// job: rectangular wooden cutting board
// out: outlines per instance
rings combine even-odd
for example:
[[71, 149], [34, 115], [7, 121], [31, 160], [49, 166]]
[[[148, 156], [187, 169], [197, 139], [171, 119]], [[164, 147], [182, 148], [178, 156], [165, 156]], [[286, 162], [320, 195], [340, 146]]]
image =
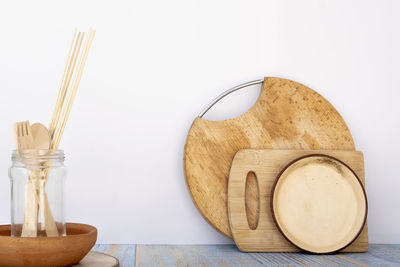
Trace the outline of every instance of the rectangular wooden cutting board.
[[[244, 149], [237, 152], [232, 163], [228, 184], [228, 211], [229, 221], [234, 241], [241, 251], [250, 252], [292, 252], [299, 251], [283, 237], [277, 228], [273, 220], [270, 207], [271, 190], [274, 182], [280, 171], [288, 164], [292, 161], [302, 156], [314, 154], [322, 154], [334, 157], [342, 161], [346, 164], [356, 173], [365, 188], [364, 160], [362, 152], [347, 150], [280, 150], [258, 149]], [[256, 171], [259, 190], [259, 219], [257, 228], [253, 230], [250, 229], [247, 219], [245, 204], [245, 194], [246, 174], [243, 178], [243, 173], [247, 173], [251, 171]], [[340, 252], [364, 252], [368, 250], [368, 236], [367, 225], [366, 223], [361, 233], [355, 241]]]

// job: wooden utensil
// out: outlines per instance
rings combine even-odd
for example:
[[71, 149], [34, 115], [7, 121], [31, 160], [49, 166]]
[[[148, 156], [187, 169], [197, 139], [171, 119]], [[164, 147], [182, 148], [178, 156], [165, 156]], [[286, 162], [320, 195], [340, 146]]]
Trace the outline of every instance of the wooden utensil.
[[[262, 90], [256, 103], [245, 113], [235, 118], [221, 121], [209, 121], [199, 117], [194, 120], [187, 137], [184, 153], [184, 168], [187, 185], [196, 206], [207, 221], [219, 231], [228, 237], [232, 237], [228, 221], [227, 202], [227, 187], [229, 171], [233, 157], [237, 151], [244, 148], [287, 149], [332, 149], [351, 150], [355, 149], [352, 137], [346, 124], [340, 115], [330, 103], [315, 91], [299, 83], [281, 78], [264, 78]], [[257, 206], [249, 204], [249, 211], [250, 215], [249, 222], [255, 222], [257, 215]], [[257, 186], [253, 183], [249, 183], [249, 195], [257, 195]], [[229, 91], [233, 91], [243, 87], [238, 86]], [[205, 110], [212, 106], [213, 102]]]
[[[42, 171], [35, 171], [31, 172], [31, 176], [36, 176], [35, 180], [38, 181], [36, 187], [38, 194], [39, 201], [38, 203], [41, 216], [41, 220], [40, 229], [46, 231], [46, 235], [49, 237], [59, 236], [59, 233], [50, 208], [45, 188], [50, 170], [48, 167]], [[31, 126], [33, 139], [35, 145], [35, 149], [39, 149], [48, 150], [50, 146], [51, 140], [49, 132], [43, 124], [39, 123], [36, 123]], [[44, 163], [49, 165], [51, 163]]]
[[365, 223], [367, 214], [367, 201], [364, 189], [357, 175], [343, 162], [335, 158], [323, 154], [319, 155], [310, 155], [299, 158], [288, 164], [278, 176], [272, 190], [271, 203], [272, 213], [275, 223], [287, 240], [299, 248], [306, 251], [319, 254], [336, 252], [350, 245], [361, 232], [362, 228]]
[[[24, 220], [21, 237], [37, 237], [38, 205], [38, 197], [36, 189], [37, 189], [37, 179], [33, 178], [37, 176], [30, 176], [26, 185], [26, 191], [24, 213]], [[18, 122], [14, 124], [14, 138], [16, 145], [17, 150], [21, 153], [21, 151], [26, 150], [35, 149], [35, 144], [32, 133], [31, 127], [29, 121], [22, 122]]]
[[31, 125], [31, 127], [32, 135], [36, 150], [37, 149], [41, 149], [45, 150], [49, 149], [51, 141], [51, 140], [48, 129], [43, 124], [39, 123], [35, 123]]
[[[317, 153], [335, 157], [348, 165], [356, 174], [364, 186], [364, 163], [362, 153], [358, 151], [344, 150], [283, 150], [261, 149], [244, 149], [236, 153], [231, 165], [228, 187], [228, 211], [230, 227], [232, 231], [233, 238], [236, 244], [241, 251], [250, 252], [294, 252], [300, 250], [286, 240], [279, 230], [274, 222], [271, 207], [271, 195], [274, 182], [283, 168], [298, 158]], [[250, 173], [254, 173], [259, 190], [258, 195], [254, 198], [259, 208], [257, 227], [252, 230], [249, 224], [245, 204], [248, 201], [246, 181], [246, 177]], [[364, 252], [368, 250], [368, 240], [367, 225], [365, 225], [361, 233], [358, 237], [352, 244], [341, 251], [344, 252]], [[349, 201], [348, 205], [351, 206], [358, 202]], [[358, 212], [363, 213], [362, 202]], [[311, 203], [303, 203], [305, 207], [310, 207]], [[309, 219], [306, 215], [298, 221]], [[298, 199], [295, 204], [299, 204], [302, 199]], [[343, 229], [347, 227], [343, 225]]]
[[23, 122], [18, 122], [14, 124], [14, 138], [17, 150], [25, 150], [34, 149], [35, 145], [33, 138], [31, 127], [29, 121], [25, 121]]

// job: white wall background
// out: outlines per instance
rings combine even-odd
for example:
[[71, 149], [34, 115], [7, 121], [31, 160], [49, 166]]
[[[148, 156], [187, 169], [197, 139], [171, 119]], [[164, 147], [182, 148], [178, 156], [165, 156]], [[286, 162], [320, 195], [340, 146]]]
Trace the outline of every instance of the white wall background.
[[[400, 1], [327, 1], [231, 1], [158, 0], [150, 1], [48, 1], [2, 1], [0, 8], [0, 170], [0, 223], [9, 223], [9, 183], [7, 172], [10, 162], [10, 152], [13, 147], [12, 126], [13, 121], [49, 122], [73, 28], [77, 26], [85, 30], [90, 26], [96, 27], [97, 32], [80, 87], [61, 145], [66, 152], [69, 175], [67, 182], [67, 213], [69, 221], [88, 223], [99, 227], [98, 243], [230, 243], [204, 221], [192, 202], [184, 181], [182, 161], [185, 138], [192, 121], [208, 102], [224, 90], [243, 82], [268, 76], [278, 76], [295, 80], [313, 88], [330, 100], [347, 122], [355, 140], [357, 148], [365, 153], [367, 187], [370, 209], [368, 218], [371, 243], [400, 243], [400, 173], [399, 169], [400, 127], [400, 79]], [[258, 89], [252, 88], [230, 97], [209, 113], [208, 119], [221, 119], [237, 115], [249, 108], [257, 97]]]

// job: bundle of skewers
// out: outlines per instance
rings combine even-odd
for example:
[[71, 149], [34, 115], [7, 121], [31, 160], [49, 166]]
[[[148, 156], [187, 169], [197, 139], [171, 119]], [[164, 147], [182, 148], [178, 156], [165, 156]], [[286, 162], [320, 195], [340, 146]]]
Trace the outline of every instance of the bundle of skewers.
[[[28, 153], [31, 159], [39, 158], [44, 153], [50, 154], [57, 150], [67, 122], [77, 91], [92, 42], [95, 34], [95, 30], [89, 29], [88, 33], [74, 31], [73, 37], [69, 49], [64, 69], [58, 91], [57, 99], [48, 129], [43, 124], [37, 123], [30, 125], [29, 121], [20, 122], [14, 123], [14, 137], [17, 153], [20, 155]], [[48, 237], [60, 236], [60, 232], [52, 214], [46, 192], [46, 186], [51, 170], [51, 162], [43, 162], [38, 160], [36, 165], [40, 168], [30, 168], [27, 163], [25, 164], [28, 170], [29, 175], [25, 190], [25, 196], [24, 219], [21, 236], [24, 237], [37, 237], [39, 232], [43, 232]]]

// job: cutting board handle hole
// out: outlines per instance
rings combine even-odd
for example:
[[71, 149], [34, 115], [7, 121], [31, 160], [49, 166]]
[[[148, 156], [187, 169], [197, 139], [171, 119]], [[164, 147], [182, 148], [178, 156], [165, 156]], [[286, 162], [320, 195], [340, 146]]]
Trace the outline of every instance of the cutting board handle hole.
[[250, 229], [253, 230], [257, 229], [258, 224], [259, 220], [260, 206], [260, 198], [258, 182], [257, 176], [255, 172], [250, 170], [247, 174], [246, 178], [245, 193], [245, 199], [246, 215], [248, 224]]

